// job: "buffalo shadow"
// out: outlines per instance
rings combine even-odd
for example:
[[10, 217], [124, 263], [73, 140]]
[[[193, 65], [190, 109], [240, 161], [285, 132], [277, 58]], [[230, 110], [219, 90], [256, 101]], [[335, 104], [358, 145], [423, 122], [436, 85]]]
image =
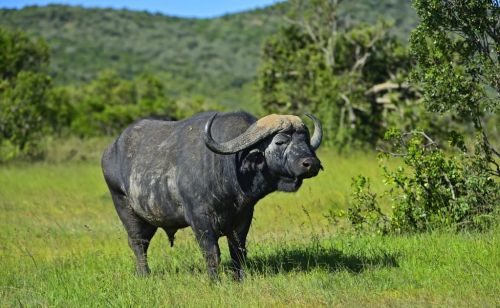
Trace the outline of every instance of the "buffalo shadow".
[[274, 275], [279, 273], [296, 272], [308, 272], [317, 269], [322, 269], [331, 272], [346, 270], [353, 273], [360, 273], [368, 269], [384, 267], [398, 267], [398, 258], [399, 254], [380, 249], [374, 251], [352, 252], [346, 253], [331, 246], [327, 245], [317, 245], [313, 244], [308, 246], [292, 246], [278, 247], [272, 251], [257, 249], [255, 254], [250, 254], [246, 264], [246, 270], [250, 273], [268, 275]]

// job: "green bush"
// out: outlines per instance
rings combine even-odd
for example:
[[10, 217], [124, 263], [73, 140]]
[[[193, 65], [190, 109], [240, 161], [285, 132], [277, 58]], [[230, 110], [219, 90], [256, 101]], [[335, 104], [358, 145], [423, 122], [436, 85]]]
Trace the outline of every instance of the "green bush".
[[377, 194], [371, 190], [370, 179], [367, 177], [360, 175], [352, 179], [351, 187], [353, 188], [351, 205], [348, 209], [347, 213], [347, 217], [356, 231], [367, 231], [385, 234], [390, 232], [390, 221], [387, 215], [383, 213], [379, 205]]
[[378, 202], [380, 198], [371, 191], [368, 179], [361, 176], [353, 180], [353, 204], [349, 211], [348, 218], [357, 230], [375, 231], [384, 233], [391, 232], [403, 233], [427, 231], [440, 228], [451, 228], [456, 230], [469, 229], [481, 230], [489, 228], [497, 216], [500, 202], [500, 185], [489, 171], [488, 162], [477, 146], [474, 154], [468, 153], [459, 135], [454, 135], [451, 144], [460, 150], [456, 153], [447, 154], [430, 138], [424, 132], [418, 131], [403, 134], [397, 130], [389, 130], [385, 138], [391, 142], [392, 149], [381, 154], [382, 161], [392, 156], [401, 158], [404, 165], [393, 170], [382, 164], [385, 183], [388, 187], [385, 193], [392, 198], [392, 214], [384, 214]]
[[123, 79], [113, 70], [102, 71], [95, 80], [77, 89], [70, 89], [70, 99], [74, 114], [70, 124], [70, 132], [83, 137], [109, 135], [114, 135], [118, 133], [126, 126], [139, 118], [150, 117], [159, 117], [170, 118], [174, 116], [176, 111], [175, 103], [167, 96], [164, 85], [156, 76], [149, 74], [144, 74], [132, 80]]

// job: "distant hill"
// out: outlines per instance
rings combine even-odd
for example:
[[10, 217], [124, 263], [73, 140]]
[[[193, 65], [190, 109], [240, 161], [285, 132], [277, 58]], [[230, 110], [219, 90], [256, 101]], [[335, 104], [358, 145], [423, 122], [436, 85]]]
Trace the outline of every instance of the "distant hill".
[[[145, 72], [159, 73], [170, 82], [173, 95], [183, 96], [200, 95], [211, 97], [226, 105], [238, 99], [248, 99], [240, 94], [243, 87], [247, 93], [252, 91], [251, 84], [258, 66], [261, 47], [266, 37], [274, 33], [283, 22], [282, 16], [286, 10], [288, 4], [282, 3], [265, 8], [211, 19], [198, 19], [180, 18], [135, 11], [107, 9], [88, 9], [79, 7], [56, 5], [40, 7], [32, 6], [20, 10], [0, 9], [0, 26], [20, 29], [36, 37], [43, 37], [51, 47], [51, 73], [57, 84], [71, 84], [90, 81], [103, 69], [113, 69], [126, 78]], [[347, 15], [351, 22], [373, 23], [380, 17], [395, 20], [395, 32], [404, 39], [415, 25], [416, 17], [407, 0], [360, 0], [344, 4], [342, 14]]]

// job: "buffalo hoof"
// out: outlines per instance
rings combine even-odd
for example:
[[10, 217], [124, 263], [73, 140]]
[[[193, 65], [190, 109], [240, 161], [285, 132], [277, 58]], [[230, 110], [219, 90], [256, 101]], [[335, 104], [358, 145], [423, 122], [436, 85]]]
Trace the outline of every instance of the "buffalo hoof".
[[140, 268], [137, 268], [136, 271], [136, 276], [141, 277], [145, 277], [149, 276], [151, 272], [149, 268], [149, 267], [144, 268], [144, 267]]
[[217, 269], [209, 268], [208, 271], [208, 275], [211, 282], [212, 283], [216, 284], [220, 283], [220, 278]]
[[243, 270], [242, 269], [238, 269], [233, 271], [233, 279], [238, 282], [243, 282], [243, 281], [245, 278], [245, 274]]

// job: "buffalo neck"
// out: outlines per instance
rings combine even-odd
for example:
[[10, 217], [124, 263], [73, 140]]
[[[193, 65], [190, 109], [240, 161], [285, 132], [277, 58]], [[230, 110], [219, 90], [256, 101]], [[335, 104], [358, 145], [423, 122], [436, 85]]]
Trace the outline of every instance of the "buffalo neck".
[[231, 165], [234, 166], [234, 171], [233, 176], [236, 175], [236, 180], [234, 184], [241, 195], [244, 199], [254, 204], [268, 194], [276, 190], [275, 184], [273, 184], [272, 177], [267, 171], [266, 169], [262, 170], [255, 170], [248, 172], [242, 172], [240, 168], [241, 167], [242, 153], [235, 154], [237, 155], [232, 155], [233, 157]]

